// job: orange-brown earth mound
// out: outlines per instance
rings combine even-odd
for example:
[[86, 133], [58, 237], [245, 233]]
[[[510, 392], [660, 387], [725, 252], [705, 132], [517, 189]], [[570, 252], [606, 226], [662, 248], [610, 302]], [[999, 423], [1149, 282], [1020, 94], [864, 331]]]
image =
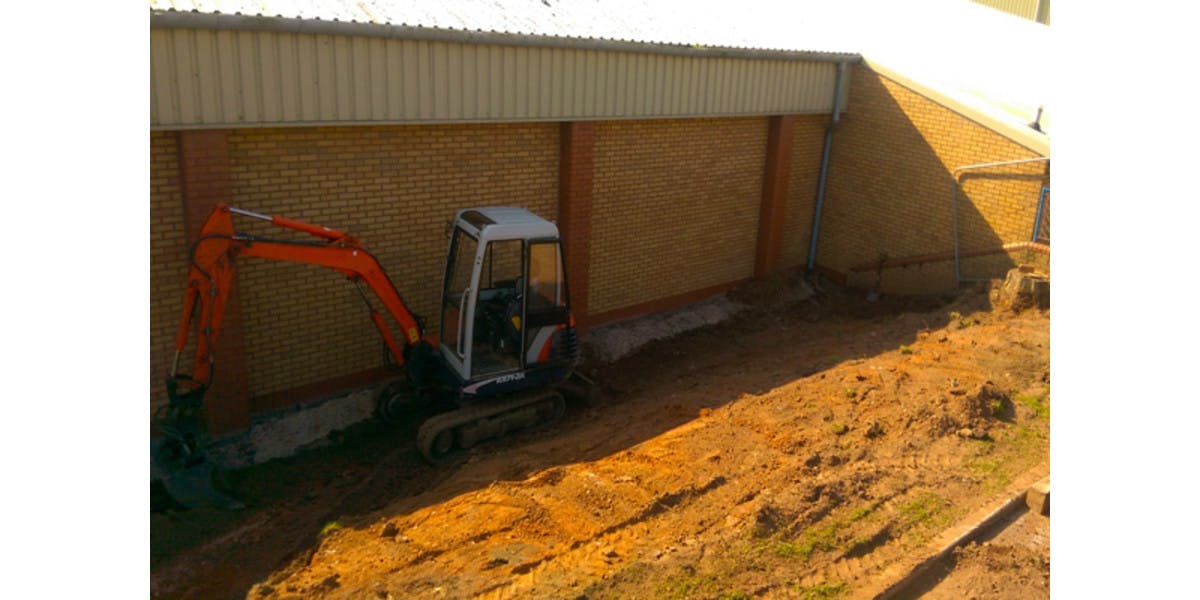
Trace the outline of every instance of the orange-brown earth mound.
[[855, 597], [879, 591], [880, 583], [911, 566], [937, 534], [1005, 495], [1028, 476], [1048, 473], [1049, 407], [1049, 313], [992, 311], [985, 293], [968, 294], [954, 301], [889, 299], [875, 303], [832, 292], [790, 307], [759, 307], [720, 325], [654, 344], [616, 363], [590, 370], [604, 390], [596, 404], [574, 404], [565, 420], [550, 429], [483, 445], [457, 464], [436, 468], [422, 465], [412, 447], [412, 427], [386, 431], [373, 425], [327, 449], [236, 475], [235, 486], [252, 508], [237, 514], [195, 511], [154, 515], [152, 522], [152, 593], [160, 597], [622, 598]]

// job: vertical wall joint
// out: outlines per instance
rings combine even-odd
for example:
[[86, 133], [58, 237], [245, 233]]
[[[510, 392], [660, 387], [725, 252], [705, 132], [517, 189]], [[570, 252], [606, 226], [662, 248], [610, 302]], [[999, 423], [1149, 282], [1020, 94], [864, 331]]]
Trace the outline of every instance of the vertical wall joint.
[[783, 232], [791, 161], [795, 115], [773, 116], [768, 121], [767, 149], [763, 177], [763, 185], [760, 209], [754, 276], [758, 278], [767, 276], [778, 268], [782, 251]]
[[594, 125], [590, 122], [563, 122], [560, 127], [559, 220], [558, 224], [563, 241], [571, 305], [581, 336], [587, 329], [589, 312], [588, 307], [591, 222], [594, 159]]
[[[185, 130], [179, 134], [179, 153], [184, 221], [189, 246], [194, 242], [214, 204], [221, 201], [230, 202], [232, 195], [232, 167], [226, 130]], [[239, 306], [235, 280], [227, 301], [221, 328], [213, 350], [216, 362], [216, 366], [210, 389], [205, 396], [208, 425], [211, 434], [218, 436], [245, 428], [249, 423], [249, 406], [246, 361]]]

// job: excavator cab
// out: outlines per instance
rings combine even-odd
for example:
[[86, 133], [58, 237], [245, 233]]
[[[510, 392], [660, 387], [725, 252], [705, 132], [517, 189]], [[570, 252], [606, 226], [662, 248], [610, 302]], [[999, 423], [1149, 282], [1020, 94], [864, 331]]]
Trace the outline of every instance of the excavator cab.
[[569, 375], [577, 354], [577, 343], [570, 311], [559, 235], [556, 225], [522, 208], [491, 207], [462, 210], [456, 214], [452, 229], [442, 293], [440, 353], [464, 397], [483, 397], [557, 383]]

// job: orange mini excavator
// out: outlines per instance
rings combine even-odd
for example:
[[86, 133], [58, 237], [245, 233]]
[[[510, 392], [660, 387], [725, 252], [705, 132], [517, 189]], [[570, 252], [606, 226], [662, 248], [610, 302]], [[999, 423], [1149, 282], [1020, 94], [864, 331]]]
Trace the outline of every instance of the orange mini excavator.
[[[440, 306], [440, 343], [426, 336], [421, 318], [411, 312], [379, 262], [358, 239], [343, 231], [218, 204], [214, 207], [192, 247], [182, 314], [175, 342], [176, 354], [167, 383], [169, 402], [156, 416], [155, 424], [164, 437], [152, 446], [152, 460], [170, 495], [186, 506], [239, 507], [239, 503], [212, 487], [213, 466], [209, 459], [203, 398], [217, 372], [213, 352], [238, 258], [251, 257], [317, 265], [343, 273], [357, 288], [397, 370], [397, 377], [382, 387], [377, 399], [378, 416], [394, 422], [417, 410], [436, 406], [442, 410], [419, 426], [417, 448], [427, 460], [437, 463], [486, 439], [549, 424], [565, 413], [563, 393], [579, 357], [574, 318], [570, 313], [561, 242], [556, 225], [522, 208], [490, 207], [458, 210], [451, 224]], [[267, 221], [276, 226], [312, 235], [313, 239], [273, 239], [235, 231], [234, 215]], [[177, 371], [191, 331], [197, 332], [190, 376]], [[362, 287], [370, 289], [400, 330], [395, 336], [387, 319], [373, 307]]]

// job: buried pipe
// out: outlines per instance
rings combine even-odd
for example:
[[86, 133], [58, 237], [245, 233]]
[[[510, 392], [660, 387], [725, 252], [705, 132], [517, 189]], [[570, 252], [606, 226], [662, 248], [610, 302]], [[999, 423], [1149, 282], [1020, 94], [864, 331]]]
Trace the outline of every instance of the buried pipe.
[[833, 131], [839, 121], [840, 112], [841, 90], [847, 63], [838, 63], [834, 89], [833, 106], [831, 124], [826, 128], [822, 161], [819, 174], [817, 194], [815, 204], [813, 221], [810, 238], [810, 243], [806, 268], [806, 274], [811, 275], [814, 269], [816, 252], [825, 188], [830, 157]]
[[958, 203], [957, 194], [959, 186], [958, 177], [962, 171], [992, 168], [1037, 162], [1049, 161], [1050, 157], [1038, 157], [1036, 158], [969, 165], [958, 167], [952, 173], [953, 190], [952, 195], [952, 214], [954, 249], [954, 261], [956, 281], [956, 289], [964, 281], [988, 281], [984, 279], [963, 279], [961, 272], [960, 247], [958, 233], [958, 214], [957, 207]]

